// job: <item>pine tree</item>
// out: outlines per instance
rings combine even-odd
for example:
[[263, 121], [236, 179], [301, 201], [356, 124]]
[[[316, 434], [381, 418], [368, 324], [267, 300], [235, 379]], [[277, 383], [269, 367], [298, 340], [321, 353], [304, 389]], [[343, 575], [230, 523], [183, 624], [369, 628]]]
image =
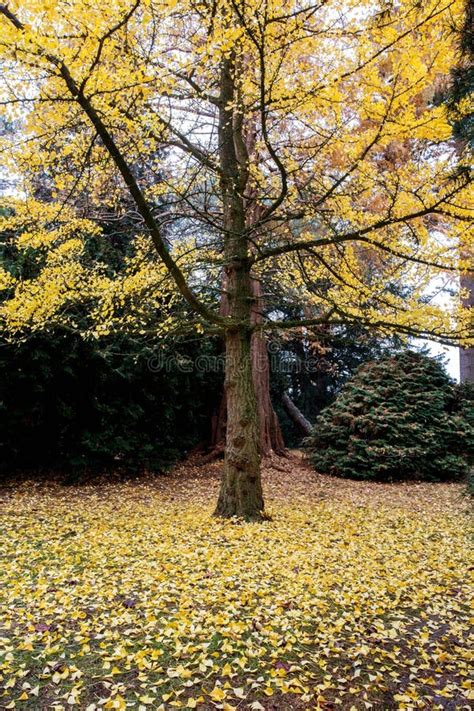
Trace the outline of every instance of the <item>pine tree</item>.
[[348, 382], [332, 405], [325, 409], [316, 422], [314, 432], [308, 439], [310, 457], [317, 471], [349, 478], [387, 480], [418, 479], [437, 481], [460, 477], [466, 472], [468, 457], [474, 446], [474, 428], [465, 415], [465, 409], [457, 389], [439, 362], [423, 354], [405, 351], [398, 355], [372, 362], [360, 368], [352, 380]]

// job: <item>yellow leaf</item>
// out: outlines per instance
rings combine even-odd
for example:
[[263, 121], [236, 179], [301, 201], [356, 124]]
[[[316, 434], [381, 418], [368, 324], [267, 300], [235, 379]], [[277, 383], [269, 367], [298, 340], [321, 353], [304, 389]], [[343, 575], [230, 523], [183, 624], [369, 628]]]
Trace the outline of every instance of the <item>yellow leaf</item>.
[[222, 701], [226, 696], [226, 692], [220, 687], [216, 686], [209, 695], [214, 701]]

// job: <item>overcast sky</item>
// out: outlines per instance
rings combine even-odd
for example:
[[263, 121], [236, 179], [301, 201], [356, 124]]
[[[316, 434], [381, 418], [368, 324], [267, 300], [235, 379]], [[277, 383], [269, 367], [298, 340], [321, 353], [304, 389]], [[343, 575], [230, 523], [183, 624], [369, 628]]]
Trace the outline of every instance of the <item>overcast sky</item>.
[[428, 346], [432, 355], [436, 355], [441, 354], [445, 356], [446, 362], [445, 361], [446, 368], [451, 377], [459, 381], [460, 377], [459, 352], [459, 348], [451, 346], [445, 346], [435, 342], [418, 340], [417, 344], [422, 345], [424, 344]]

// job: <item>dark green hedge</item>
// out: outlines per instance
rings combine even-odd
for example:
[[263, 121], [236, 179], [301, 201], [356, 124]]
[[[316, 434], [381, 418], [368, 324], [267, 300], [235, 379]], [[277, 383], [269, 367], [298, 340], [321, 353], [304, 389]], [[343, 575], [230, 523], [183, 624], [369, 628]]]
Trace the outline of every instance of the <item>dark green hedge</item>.
[[[193, 367], [184, 372], [173, 363], [177, 354], [193, 363], [197, 355], [214, 351], [212, 340], [179, 344], [173, 349], [121, 336], [98, 342], [89, 342], [74, 334], [56, 332], [32, 336], [22, 343], [12, 344], [0, 341], [0, 473], [7, 474], [15, 470], [42, 469], [76, 472], [106, 469], [133, 471], [144, 469], [158, 470], [165, 467], [208, 434], [210, 415], [221, 387], [221, 376], [217, 373], [199, 373]], [[172, 359], [170, 368], [156, 369], [157, 360]]]

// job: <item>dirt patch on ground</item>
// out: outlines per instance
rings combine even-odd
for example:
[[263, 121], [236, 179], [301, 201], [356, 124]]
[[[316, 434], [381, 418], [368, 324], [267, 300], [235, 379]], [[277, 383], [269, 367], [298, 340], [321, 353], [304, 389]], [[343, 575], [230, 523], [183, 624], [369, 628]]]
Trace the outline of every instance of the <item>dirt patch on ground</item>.
[[[384, 483], [342, 479], [319, 474], [313, 468], [302, 451], [290, 449], [285, 457], [272, 456], [264, 461], [262, 471], [265, 499], [270, 510], [281, 498], [287, 502], [303, 499], [311, 502], [327, 499], [349, 502], [357, 507], [374, 506], [390, 503], [395, 506], [417, 511], [424, 511], [428, 505], [430, 509], [464, 508], [470, 505], [469, 499], [464, 495], [464, 485], [457, 483], [435, 484], [422, 482]], [[201, 495], [208, 499], [217, 495], [223, 464], [222, 460], [202, 463], [198, 456], [177, 464], [167, 476], [153, 479], [154, 485], [177, 496]]]
[[[472, 507], [472, 500], [465, 495], [465, 486], [461, 483], [444, 483], [408, 482], [386, 483], [341, 479], [320, 474], [315, 471], [303, 452], [299, 450], [288, 450], [286, 456], [272, 456], [265, 459], [261, 468], [266, 506], [270, 514], [282, 499], [287, 503], [302, 501], [309, 503], [326, 500], [346, 502], [356, 507], [387, 505], [409, 509], [413, 511], [424, 511], [428, 508], [432, 511], [465, 510]], [[217, 498], [223, 467], [222, 459], [207, 461], [197, 454], [178, 463], [167, 472], [160, 474], [145, 473], [132, 479], [124, 479], [122, 474], [114, 473], [98, 476], [89, 476], [68, 488], [84, 495], [103, 489], [124, 487], [140, 499], [143, 495], [140, 483], [145, 484], [143, 491], [151, 488], [172, 499], [201, 499], [208, 504]], [[37, 489], [57, 488], [59, 482], [64, 481], [64, 475], [57, 473], [35, 477], [25, 474], [0, 483], [0, 500], [5, 499], [20, 485]]]

